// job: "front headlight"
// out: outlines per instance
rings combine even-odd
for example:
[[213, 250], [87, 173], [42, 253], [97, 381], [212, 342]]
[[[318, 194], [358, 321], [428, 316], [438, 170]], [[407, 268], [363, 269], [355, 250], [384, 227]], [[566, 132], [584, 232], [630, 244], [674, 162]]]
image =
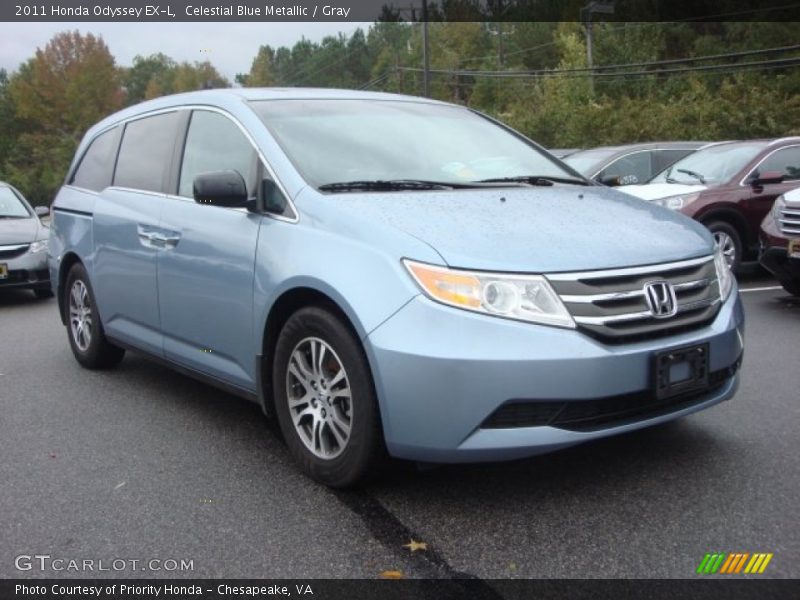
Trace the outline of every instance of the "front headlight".
[[37, 253], [48, 249], [48, 240], [44, 240], [40, 240], [32, 242], [29, 248], [29, 253]]
[[714, 259], [721, 299], [723, 303], [729, 296], [733, 286], [733, 275], [720, 246], [716, 243], [715, 246]]
[[575, 322], [557, 295], [543, 276], [535, 275], [515, 275], [457, 270], [410, 261], [403, 259], [403, 263], [419, 286], [431, 299], [452, 306], [472, 311], [506, 318], [575, 329]]
[[699, 197], [699, 193], [695, 193], [693, 194], [688, 194], [672, 196], [653, 200], [653, 203], [668, 208], [675, 210], [679, 210], [693, 202]]
[[781, 214], [786, 205], [785, 197], [781, 194], [775, 201], [772, 208], [771, 213], [773, 219], [778, 222], [781, 217]]

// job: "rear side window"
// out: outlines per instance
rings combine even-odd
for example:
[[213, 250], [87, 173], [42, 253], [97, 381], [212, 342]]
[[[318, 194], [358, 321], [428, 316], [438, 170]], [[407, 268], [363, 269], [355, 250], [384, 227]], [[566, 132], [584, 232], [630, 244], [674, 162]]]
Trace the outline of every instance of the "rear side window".
[[777, 151], [762, 162], [757, 171], [762, 174], [769, 171], [778, 171], [784, 173], [784, 180], [796, 180], [800, 179], [800, 146], [792, 146]]
[[92, 141], [79, 164], [70, 183], [79, 187], [99, 192], [111, 184], [114, 163], [117, 147], [117, 127], [101, 134]]
[[193, 197], [193, 182], [195, 177], [202, 173], [225, 170], [237, 170], [246, 182], [249, 196], [254, 197], [257, 175], [258, 159], [254, 148], [236, 124], [226, 117], [216, 112], [198, 110], [193, 112], [188, 131], [180, 175], [178, 195], [186, 197]]
[[618, 177], [620, 185], [643, 183], [647, 181], [652, 177], [651, 156], [651, 152], [647, 151], [643, 151], [624, 156], [611, 163], [598, 176], [599, 180], [610, 177]]
[[121, 144], [114, 181], [115, 186], [158, 192], [162, 191], [164, 179], [171, 161], [179, 119], [177, 111], [134, 120], [126, 125]]
[[692, 150], [686, 149], [666, 149], [662, 150], [659, 150], [654, 153], [654, 158], [653, 173], [659, 173], [679, 160], [692, 152]]

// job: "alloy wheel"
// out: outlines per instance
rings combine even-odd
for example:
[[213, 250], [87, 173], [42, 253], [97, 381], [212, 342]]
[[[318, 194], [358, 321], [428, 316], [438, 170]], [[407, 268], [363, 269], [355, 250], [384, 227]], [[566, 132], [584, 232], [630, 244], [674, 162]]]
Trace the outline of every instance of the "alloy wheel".
[[93, 327], [93, 318], [91, 304], [87, 287], [82, 280], [79, 279], [74, 281], [70, 293], [69, 308], [70, 330], [76, 346], [82, 352], [86, 352], [91, 344]]
[[721, 250], [726, 262], [730, 268], [734, 267], [736, 260], [736, 246], [732, 237], [723, 231], [715, 231], [713, 235], [716, 245], [721, 248]]
[[318, 458], [328, 460], [338, 457], [345, 449], [349, 441], [353, 423], [352, 399], [349, 379], [340, 359], [334, 350], [322, 338], [310, 337], [300, 341], [291, 353], [286, 374], [286, 385], [289, 413], [298, 436], [309, 451]]

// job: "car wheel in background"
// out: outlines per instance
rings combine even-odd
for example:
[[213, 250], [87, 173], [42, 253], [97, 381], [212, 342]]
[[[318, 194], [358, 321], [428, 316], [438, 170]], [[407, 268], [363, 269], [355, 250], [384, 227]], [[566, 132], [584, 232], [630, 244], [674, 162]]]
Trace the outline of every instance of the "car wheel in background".
[[742, 258], [742, 241], [739, 232], [733, 226], [726, 222], [720, 221], [714, 221], [706, 224], [707, 228], [711, 231], [714, 237], [716, 244], [721, 247], [727, 263], [734, 273], [738, 273]]
[[86, 270], [82, 264], [77, 263], [69, 270], [64, 291], [64, 308], [67, 319], [67, 330], [70, 346], [77, 361], [85, 367], [92, 369], [108, 368], [117, 365], [124, 356], [125, 350], [112, 344], [107, 340], [97, 310], [94, 296]]
[[793, 280], [788, 280], [784, 279], [779, 281], [782, 287], [790, 294], [795, 296], [800, 297], [800, 280], [795, 279]]
[[347, 326], [330, 311], [317, 307], [308, 307], [300, 310], [290, 317], [281, 331], [276, 347], [272, 378], [276, 412], [280, 427], [292, 455], [304, 471], [315, 480], [332, 487], [347, 487], [357, 484], [376, 472], [386, 456], [376, 396], [368, 364], [360, 343]]

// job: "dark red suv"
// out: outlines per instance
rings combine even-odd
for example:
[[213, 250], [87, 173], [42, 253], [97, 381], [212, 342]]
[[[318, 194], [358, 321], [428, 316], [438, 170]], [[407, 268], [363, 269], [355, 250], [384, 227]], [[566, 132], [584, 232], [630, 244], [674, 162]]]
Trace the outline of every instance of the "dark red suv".
[[714, 234], [733, 270], [737, 270], [742, 261], [758, 258], [760, 224], [768, 213], [777, 197], [792, 189], [800, 187], [800, 136], [780, 139], [723, 142], [705, 147], [680, 160], [643, 185], [623, 186], [616, 189], [682, 212], [705, 224]]

